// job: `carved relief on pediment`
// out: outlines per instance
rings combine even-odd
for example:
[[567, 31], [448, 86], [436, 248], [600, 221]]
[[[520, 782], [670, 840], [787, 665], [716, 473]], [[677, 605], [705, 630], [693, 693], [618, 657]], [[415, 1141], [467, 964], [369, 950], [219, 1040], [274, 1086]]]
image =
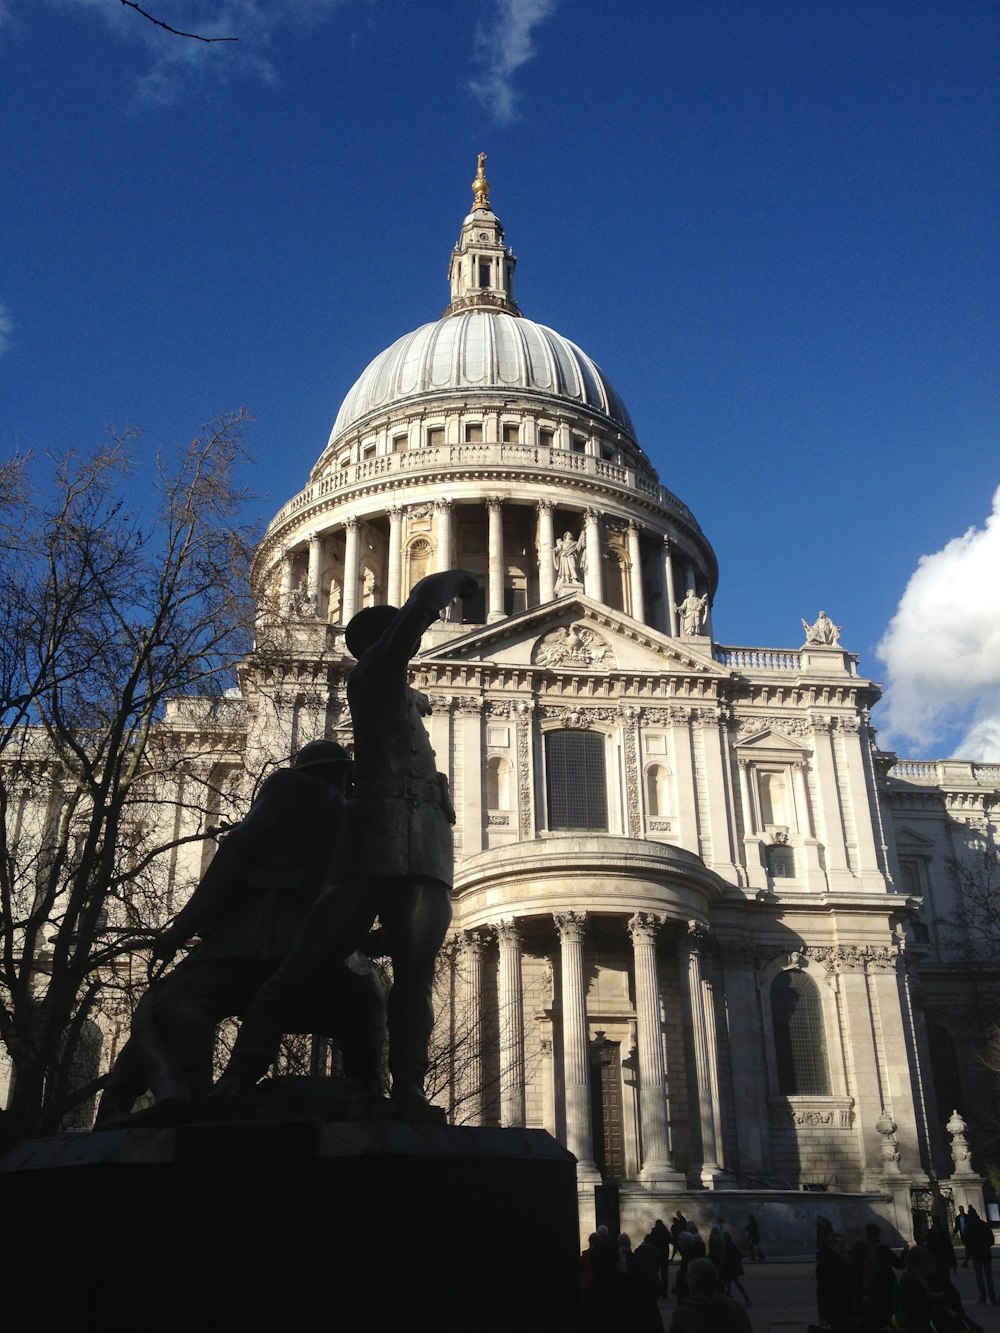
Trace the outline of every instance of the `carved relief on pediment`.
[[612, 667], [616, 665], [615, 657], [610, 645], [604, 638], [592, 629], [579, 625], [570, 625], [551, 631], [540, 638], [535, 645], [532, 655], [532, 662], [536, 665], [551, 667]]

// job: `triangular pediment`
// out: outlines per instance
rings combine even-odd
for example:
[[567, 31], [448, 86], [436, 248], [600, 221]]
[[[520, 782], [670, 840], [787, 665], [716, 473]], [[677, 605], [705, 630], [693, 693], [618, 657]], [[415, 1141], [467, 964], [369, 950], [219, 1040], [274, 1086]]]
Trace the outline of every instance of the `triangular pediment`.
[[764, 727], [759, 731], [743, 738], [736, 743], [733, 748], [745, 757], [757, 757], [772, 756], [779, 753], [786, 755], [790, 752], [801, 754], [811, 753], [811, 747], [795, 737], [787, 734], [778, 728]]
[[529, 609], [435, 645], [421, 653], [414, 663], [429, 666], [436, 662], [486, 663], [565, 674], [615, 671], [689, 674], [728, 679], [732, 673], [712, 658], [707, 639], [696, 649], [583, 595], [571, 595]]
[[897, 851], [907, 854], [929, 857], [933, 855], [935, 847], [933, 840], [929, 839], [920, 833], [905, 825], [904, 825], [896, 828], [895, 833], [895, 840]]

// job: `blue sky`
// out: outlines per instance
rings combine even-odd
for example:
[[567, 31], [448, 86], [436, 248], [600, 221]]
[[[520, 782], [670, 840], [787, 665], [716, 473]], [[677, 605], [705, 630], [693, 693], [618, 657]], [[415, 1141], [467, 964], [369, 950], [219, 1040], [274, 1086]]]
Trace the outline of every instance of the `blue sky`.
[[827, 609], [866, 673], [891, 685], [875, 721], [901, 754], [1000, 757], [1000, 530], [998, 204], [1000, 9], [985, 0], [702, 0], [612, 5], [582, 0], [148, 0], [143, 8], [177, 27], [241, 40], [210, 45], [170, 36], [115, 0], [0, 0], [0, 337], [0, 427], [4, 452], [92, 445], [108, 425], [141, 424], [152, 441], [185, 437], [219, 412], [246, 404], [257, 420], [251, 437], [263, 520], [304, 484], [346, 391], [368, 361], [403, 332], [437, 316], [447, 301], [447, 257], [468, 206], [477, 150], [488, 151], [493, 203], [519, 260], [516, 289], [523, 312], [583, 345], [617, 385], [664, 483], [692, 507], [720, 557], [715, 633], [724, 644], [799, 646], [802, 618]]

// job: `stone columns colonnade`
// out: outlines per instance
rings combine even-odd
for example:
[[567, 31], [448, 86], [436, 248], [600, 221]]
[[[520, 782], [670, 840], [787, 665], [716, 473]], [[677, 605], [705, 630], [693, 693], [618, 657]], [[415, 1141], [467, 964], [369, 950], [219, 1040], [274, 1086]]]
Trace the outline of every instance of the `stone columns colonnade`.
[[[664, 1008], [657, 944], [665, 919], [657, 914], [638, 912], [617, 924], [631, 939], [638, 1066], [637, 1118], [639, 1165], [638, 1180], [660, 1188], [685, 1188], [685, 1178], [674, 1164], [670, 1130], [668, 1066], [664, 1034]], [[592, 1090], [591, 1039], [584, 954], [588, 923], [585, 912], [565, 912], [551, 917], [559, 943], [559, 996], [555, 1016], [560, 1038], [550, 1049], [561, 1050], [561, 1066], [550, 1074], [562, 1097], [566, 1145], [577, 1158], [580, 1184], [595, 1184], [601, 1179], [595, 1156]], [[526, 1074], [523, 963], [523, 929], [530, 919], [505, 918], [493, 924], [489, 931], [497, 942], [497, 1004], [499, 1036], [499, 1113], [502, 1126], [514, 1127], [526, 1124]], [[718, 1171], [718, 1097], [713, 1025], [706, 1011], [705, 983], [700, 968], [701, 934], [688, 930], [681, 938], [681, 971], [689, 992], [691, 1042], [689, 1060], [694, 1067], [699, 1103], [694, 1112], [697, 1129], [694, 1150], [702, 1149], [701, 1177], [710, 1181]], [[481, 1032], [484, 933], [478, 930], [465, 937], [466, 968], [464, 1001], [474, 1033]], [[482, 1101], [482, 1056], [462, 1061], [466, 1072], [464, 1094]], [[601, 928], [605, 933], [613, 921], [602, 918]]]
[[[344, 535], [343, 587], [338, 616], [345, 625], [360, 608], [361, 532], [366, 519], [388, 518], [388, 539], [384, 554], [384, 582], [378, 598], [398, 606], [409, 590], [404, 586], [405, 558], [403, 538], [406, 509], [393, 498], [389, 506], [369, 516], [352, 516], [328, 534], [314, 534], [307, 539], [307, 568], [304, 591], [313, 610], [324, 618], [322, 586], [326, 541], [338, 532]], [[642, 525], [630, 518], [626, 530], [628, 573], [625, 603], [634, 618], [676, 636], [677, 630], [676, 603], [680, 586], [675, 571], [676, 544], [668, 536], [644, 538]], [[504, 544], [504, 508], [517, 508], [516, 502], [489, 495], [482, 502], [486, 532], [486, 619], [489, 624], [505, 617], [506, 564]], [[577, 512], [578, 535], [584, 539], [582, 569], [585, 594], [597, 601], [604, 601], [605, 536], [601, 511], [590, 507]], [[545, 603], [555, 599], [554, 528], [555, 501], [544, 499], [536, 503], [537, 602]], [[461, 562], [461, 552], [454, 551], [454, 500], [444, 497], [433, 502], [434, 569], [441, 571]], [[292, 605], [296, 562], [301, 556], [302, 546], [286, 551], [281, 558], [279, 597], [286, 614]], [[660, 603], [655, 609], [649, 605], [643, 576], [644, 558]], [[662, 540], [662, 553], [657, 557], [655, 546], [643, 544]], [[687, 561], [680, 576], [691, 577]]]

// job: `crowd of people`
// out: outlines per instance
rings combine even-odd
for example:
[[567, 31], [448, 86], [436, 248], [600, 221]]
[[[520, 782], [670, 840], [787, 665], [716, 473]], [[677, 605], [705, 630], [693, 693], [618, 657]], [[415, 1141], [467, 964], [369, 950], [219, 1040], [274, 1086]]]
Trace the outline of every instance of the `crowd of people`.
[[[697, 1225], [677, 1212], [668, 1227], [660, 1218], [634, 1250], [629, 1235], [612, 1236], [606, 1226], [593, 1233], [581, 1258], [582, 1326], [584, 1333], [634, 1333], [662, 1333], [663, 1325], [657, 1304], [659, 1298], [677, 1297], [677, 1307], [670, 1326], [671, 1333], [750, 1333], [750, 1323], [745, 1311], [751, 1301], [740, 1279], [744, 1276], [743, 1252], [720, 1217], [703, 1238]], [[764, 1262], [758, 1223], [751, 1213], [743, 1230], [751, 1262]], [[740, 1294], [742, 1304], [731, 1295], [734, 1289]]]
[[[872, 1222], [865, 1229], [865, 1239], [850, 1244], [821, 1217], [817, 1227], [816, 1291], [819, 1322], [833, 1333], [876, 1333], [890, 1329], [905, 1333], [956, 1333], [960, 1330], [978, 1330], [981, 1326], [968, 1316], [953, 1279], [958, 1263], [950, 1232], [941, 1217], [932, 1217], [923, 1245], [905, 1246], [899, 1256], [883, 1240], [880, 1228]], [[965, 1244], [965, 1264], [973, 1262], [980, 1304], [996, 1304], [990, 1254], [994, 1236], [988, 1223], [971, 1207], [967, 1214], [961, 1209], [954, 1231]]]

